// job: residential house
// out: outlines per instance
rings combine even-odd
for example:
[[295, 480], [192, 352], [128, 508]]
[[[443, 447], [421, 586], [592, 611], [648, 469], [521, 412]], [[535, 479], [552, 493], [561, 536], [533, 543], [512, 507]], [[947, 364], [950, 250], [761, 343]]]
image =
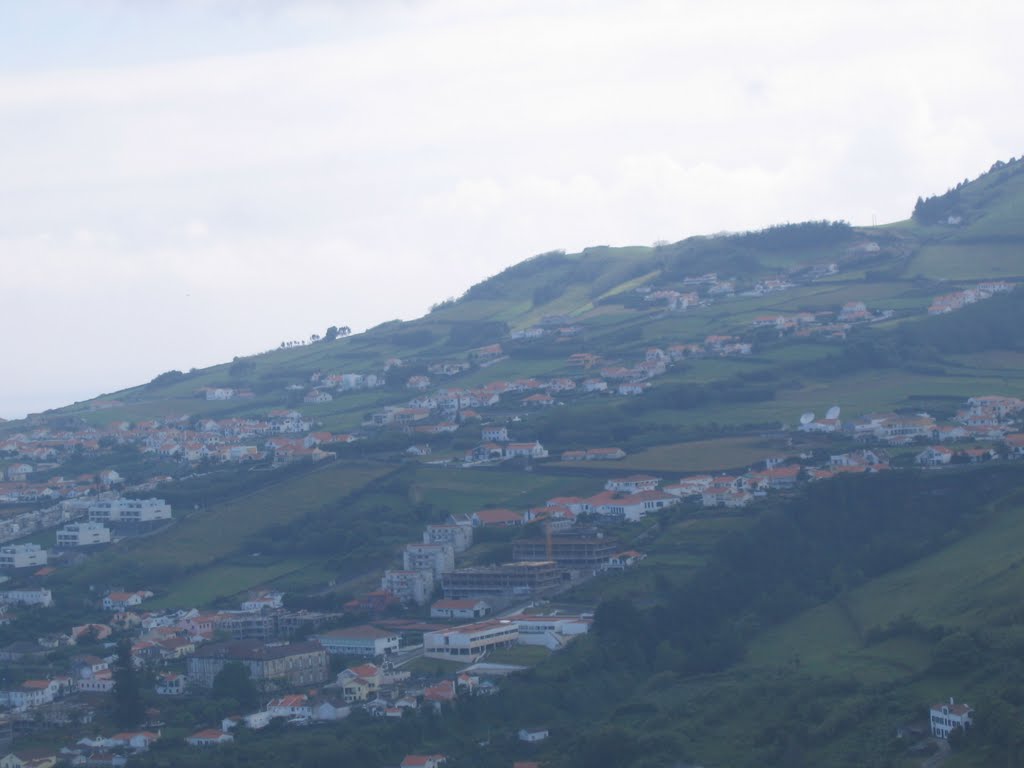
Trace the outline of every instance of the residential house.
[[219, 729], [205, 729], [193, 734], [185, 739], [190, 746], [218, 746], [234, 741], [234, 736]]
[[605, 488], [610, 491], [632, 494], [644, 491], [651, 491], [656, 490], [661, 478], [645, 475], [632, 475], [627, 477], [613, 478], [608, 480], [605, 485]]
[[942, 739], [948, 739], [951, 732], [956, 729], [966, 732], [973, 725], [973, 708], [966, 704], [956, 704], [951, 696], [948, 703], [933, 704], [930, 709], [930, 727], [932, 735]]
[[306, 695], [298, 694], [296, 695], [288, 695], [270, 700], [267, 705], [266, 710], [272, 718], [282, 717], [287, 718], [303, 718], [310, 719], [312, 715], [312, 708]]
[[549, 452], [537, 441], [527, 443], [508, 443], [505, 449], [505, 454], [506, 458], [518, 458], [522, 457], [534, 459], [546, 458]]
[[548, 728], [533, 727], [531, 728], [524, 728], [519, 730], [517, 736], [520, 741], [531, 743], [536, 743], [549, 738], [550, 734]]
[[158, 695], [166, 695], [173, 696], [182, 695], [185, 691], [187, 687], [187, 676], [171, 672], [166, 672], [159, 675], [155, 686], [155, 690]]
[[140, 605], [144, 600], [153, 596], [152, 592], [145, 590], [130, 592], [111, 592], [103, 598], [103, 609], [109, 611], [125, 611], [129, 608]]
[[489, 614], [491, 610], [490, 606], [485, 600], [469, 598], [469, 599], [454, 600], [444, 599], [436, 601], [431, 607], [430, 618], [457, 619], [477, 619], [482, 618]]
[[512, 510], [511, 509], [486, 509], [475, 512], [471, 517], [473, 526], [488, 527], [499, 527], [518, 526], [524, 524], [524, 517], [523, 513]]
[[0, 768], [54, 768], [58, 761], [58, 754], [53, 748], [41, 747], [37, 748], [20, 749], [6, 754], [0, 760]]
[[943, 446], [930, 446], [923, 451], [915, 456], [915, 463], [924, 466], [930, 466], [932, 467], [946, 465], [950, 463], [954, 454], [952, 450]]

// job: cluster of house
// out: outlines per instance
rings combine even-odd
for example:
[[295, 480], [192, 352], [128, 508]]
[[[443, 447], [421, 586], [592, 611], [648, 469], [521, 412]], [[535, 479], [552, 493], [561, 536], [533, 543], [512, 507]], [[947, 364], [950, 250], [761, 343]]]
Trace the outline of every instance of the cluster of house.
[[1014, 284], [1003, 281], [987, 281], [966, 289], [935, 297], [928, 309], [928, 315], [937, 315], [946, 314], [961, 309], [966, 306], [989, 298], [1000, 293], [1008, 293], [1014, 289]]
[[1024, 399], [999, 395], [972, 396], [948, 423], [942, 423], [927, 413], [904, 415], [893, 413], [871, 413], [845, 422], [840, 420], [838, 408], [832, 408], [825, 418], [815, 419], [811, 413], [804, 417], [798, 429], [807, 432], [841, 435], [867, 442], [878, 442], [896, 446], [925, 441], [941, 443], [971, 440], [1004, 440], [1012, 453], [1017, 453], [1018, 436], [1011, 434], [1018, 426], [1019, 417], [1024, 408]]
[[664, 306], [670, 311], [683, 311], [694, 306], [711, 304], [715, 296], [732, 296], [735, 292], [735, 281], [730, 279], [720, 279], [716, 273], [708, 273], [700, 276], [688, 276], [682, 280], [682, 290], [667, 288], [657, 288], [647, 285], [638, 287], [636, 291], [644, 296], [644, 302], [657, 303], [664, 302]]
[[767, 314], [756, 317], [751, 323], [753, 328], [771, 328], [777, 331], [780, 336], [791, 334], [796, 337], [824, 336], [828, 338], [845, 339], [851, 327], [857, 323], [876, 322], [890, 318], [893, 314], [892, 310], [876, 311], [869, 310], [863, 301], [846, 302], [837, 313], [829, 311], [817, 312], [799, 312], [792, 314]]
[[[312, 387], [304, 394], [303, 401], [308, 404], [318, 404], [331, 402], [334, 398], [331, 392], [340, 393], [373, 389], [383, 387], [386, 383], [386, 376], [382, 373], [364, 373], [348, 372], [325, 373], [318, 371], [311, 374], [310, 381]], [[402, 363], [398, 358], [388, 359], [385, 365], [385, 371], [395, 367], [400, 367]], [[293, 388], [303, 389], [302, 385], [289, 385], [288, 390]]]
[[245, 462], [271, 457], [280, 464], [302, 459], [320, 460], [334, 455], [319, 448], [326, 443], [349, 442], [357, 438], [351, 435], [311, 432], [312, 423], [296, 410], [278, 409], [261, 418], [194, 419], [186, 416], [135, 422], [115, 421], [103, 429], [84, 427], [76, 431], [57, 430], [41, 427], [26, 433], [15, 434], [0, 441], [0, 457], [12, 460], [5, 468], [0, 486], [0, 503], [18, 503], [77, 498], [115, 488], [131, 491], [147, 491], [169, 478], [159, 477], [135, 486], [127, 486], [116, 470], [107, 469], [97, 473], [68, 478], [56, 474], [62, 464], [73, 456], [102, 454], [111, 445], [133, 445], [145, 454], [194, 464], [202, 461]]

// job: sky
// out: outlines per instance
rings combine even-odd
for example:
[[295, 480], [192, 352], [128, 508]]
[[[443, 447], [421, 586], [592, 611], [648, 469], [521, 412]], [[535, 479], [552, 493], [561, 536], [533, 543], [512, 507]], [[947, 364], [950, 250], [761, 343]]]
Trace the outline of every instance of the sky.
[[166, 370], [201, 368], [345, 324], [357, 331], [390, 319], [419, 317], [432, 305], [533, 254], [561, 248], [640, 244], [811, 219], [843, 219], [861, 225], [906, 219], [917, 196], [937, 193], [1023, 151], [1024, 100], [1017, 98], [1024, 65], [1024, 4], [1005, 2], [743, 2], [691, 0], [37, 0], [0, 6], [0, 418], [12, 418], [137, 385]]

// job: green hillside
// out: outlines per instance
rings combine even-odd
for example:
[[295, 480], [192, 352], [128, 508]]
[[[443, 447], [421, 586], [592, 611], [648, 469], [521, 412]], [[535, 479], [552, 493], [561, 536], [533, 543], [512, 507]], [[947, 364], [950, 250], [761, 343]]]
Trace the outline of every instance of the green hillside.
[[[569, 611], [596, 611], [593, 633], [503, 685], [503, 695], [400, 724], [354, 722], [303, 735], [278, 735], [289, 749], [313, 744], [320, 764], [344, 764], [353, 745], [370, 732], [372, 762], [394, 762], [393, 745], [458, 752], [453, 765], [507, 766], [509, 753], [557, 766], [915, 766], [924, 758], [893, 737], [897, 727], [922, 719], [922, 706], [953, 695], [1002, 713], [945, 763], [949, 767], [1013, 763], [1024, 751], [1006, 721], [1024, 717], [1024, 615], [1017, 607], [1024, 593], [1024, 472], [997, 438], [972, 443], [993, 451], [983, 463], [931, 472], [911, 468], [926, 440], [884, 448], [894, 471], [806, 484], [807, 468], [863, 447], [850, 433], [816, 434], [797, 430], [801, 414], [840, 405], [845, 420], [871, 413], [928, 414], [947, 423], [972, 395], [1024, 396], [1024, 300], [1024, 160], [1011, 160], [940, 195], [920, 198], [910, 219], [877, 228], [815, 221], [644, 247], [601, 247], [536, 255], [438, 305], [424, 317], [266, 352], [200, 370], [166, 372], [146, 384], [0, 426], [0, 443], [14, 435], [87, 433], [87, 444], [36, 472], [41, 484], [92, 476], [114, 466], [139, 495], [164, 496], [175, 509], [173, 524], [28, 579], [60, 593], [64, 620], [86, 621], [90, 602], [106, 588], [152, 589], [154, 608], [231, 607], [252, 588], [281, 588], [299, 605], [333, 610], [373, 588], [427, 524], [491, 507], [526, 510], [557, 496], [590, 496], [623, 473], [652, 473], [670, 484], [690, 474], [739, 472], [772, 458], [806, 463], [800, 484], [741, 508], [702, 508], [696, 500], [606, 530], [648, 557], [626, 573], [603, 574], [559, 596]], [[513, 441], [542, 442], [550, 457], [465, 467], [461, 459], [481, 443], [483, 426], [506, 426]], [[554, 738], [534, 753], [488, 747], [493, 730], [550, 722]], [[229, 461], [198, 440], [208, 419], [231, 423], [252, 460]], [[486, 530], [459, 564], [507, 560], [520, 530]], [[497, 401], [390, 421], [415, 398], [452, 396], [478, 398], [500, 391]], [[283, 757], [248, 733], [224, 763], [269, 765]], [[636, 392], [617, 393], [618, 370], [659, 364]], [[34, 638], [38, 615], [0, 626], [0, 641]], [[614, 447], [627, 454], [617, 461], [578, 461], [562, 452]], [[140, 758], [139, 765], [200, 765], [203, 757], [171, 753]], [[269, 440], [300, 442], [315, 432], [317, 447], [285, 445], [302, 458], [277, 462]], [[541, 406], [528, 379], [572, 381]], [[175, 429], [189, 434], [197, 459], [164, 450]], [[269, 421], [284, 410], [307, 424], [299, 436]], [[45, 504], [0, 505], [5, 518]], [[609, 386], [588, 391], [584, 380], [596, 378]], [[0, 472], [16, 463], [0, 453]]]

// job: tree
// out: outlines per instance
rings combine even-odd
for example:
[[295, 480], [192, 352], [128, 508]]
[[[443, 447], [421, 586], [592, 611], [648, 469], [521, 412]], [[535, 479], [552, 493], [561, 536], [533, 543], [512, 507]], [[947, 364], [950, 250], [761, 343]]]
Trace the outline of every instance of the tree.
[[114, 710], [113, 714], [115, 722], [122, 728], [133, 728], [143, 721], [144, 709], [139, 687], [139, 679], [133, 664], [130, 640], [124, 639], [117, 646], [117, 659], [113, 675], [114, 682], [113, 695]]
[[338, 326], [333, 326], [328, 327], [323, 336], [323, 341], [333, 341], [338, 337], [339, 331]]
[[214, 698], [232, 698], [245, 708], [257, 707], [259, 703], [259, 694], [256, 687], [252, 681], [249, 668], [240, 662], [228, 662], [215, 677], [213, 681], [212, 693]]

